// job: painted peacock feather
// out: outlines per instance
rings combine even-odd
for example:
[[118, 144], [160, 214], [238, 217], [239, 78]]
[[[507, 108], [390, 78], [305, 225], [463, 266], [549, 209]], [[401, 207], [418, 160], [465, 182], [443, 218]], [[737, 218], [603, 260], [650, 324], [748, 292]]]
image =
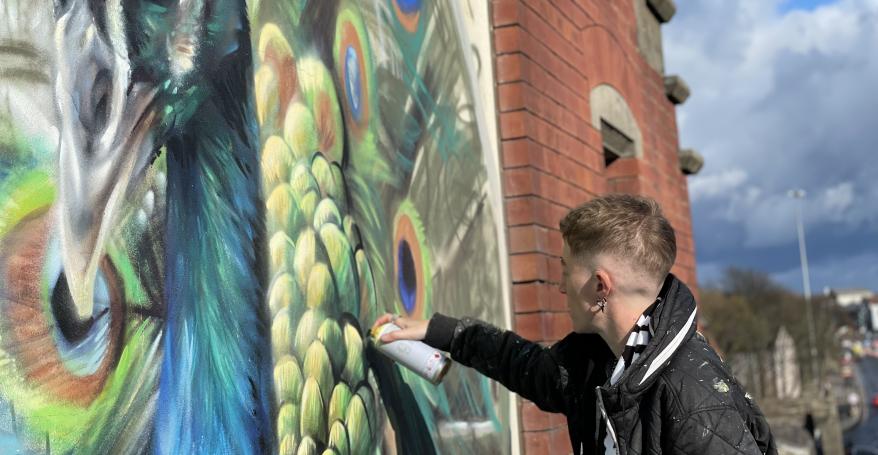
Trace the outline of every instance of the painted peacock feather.
[[[482, 163], [466, 155], [480, 146], [471, 109], [461, 91], [461, 52], [447, 8], [432, 2], [390, 0], [369, 2], [285, 0], [209, 0], [92, 2], [84, 0], [57, 0], [55, 6], [58, 79], [55, 83], [61, 134], [58, 171], [34, 154], [34, 140], [8, 140], [0, 182], [0, 403], [8, 402], [15, 439], [28, 451], [64, 453], [287, 453], [361, 454], [392, 450], [410, 453], [495, 449], [501, 428], [488, 382], [460, 371], [438, 388], [375, 354], [363, 329], [380, 313], [391, 311], [422, 317], [433, 312], [436, 293], [479, 302], [499, 293], [496, 271], [453, 271], [454, 256], [484, 236], [492, 221], [484, 207]], [[436, 281], [460, 282], [473, 279], [454, 296]], [[464, 198], [447, 192], [448, 185], [458, 185]], [[497, 436], [478, 443], [477, 431]], [[439, 217], [454, 213], [455, 223]]]

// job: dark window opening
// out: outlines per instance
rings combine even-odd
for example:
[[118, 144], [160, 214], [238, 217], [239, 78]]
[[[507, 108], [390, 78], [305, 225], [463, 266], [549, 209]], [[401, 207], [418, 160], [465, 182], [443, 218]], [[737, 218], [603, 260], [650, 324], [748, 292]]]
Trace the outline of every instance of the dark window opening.
[[635, 145], [633, 140], [611, 124], [601, 118], [601, 132], [605, 162], [605, 166], [609, 166], [619, 158], [624, 157], [630, 157], [635, 156]]

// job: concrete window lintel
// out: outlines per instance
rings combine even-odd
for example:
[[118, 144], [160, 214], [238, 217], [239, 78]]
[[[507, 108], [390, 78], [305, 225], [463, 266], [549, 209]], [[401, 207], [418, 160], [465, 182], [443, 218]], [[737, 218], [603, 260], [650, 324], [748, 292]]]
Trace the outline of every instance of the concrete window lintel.
[[669, 22], [676, 12], [676, 6], [674, 0], [646, 0], [654, 15], [663, 23]]
[[664, 77], [664, 83], [666, 95], [670, 101], [677, 105], [682, 104], [687, 100], [690, 95], [690, 89], [688, 85], [682, 77], [678, 75], [668, 75]]
[[702, 155], [694, 149], [686, 148], [678, 151], [679, 164], [681, 171], [686, 175], [696, 175], [703, 167], [704, 163], [704, 159]]

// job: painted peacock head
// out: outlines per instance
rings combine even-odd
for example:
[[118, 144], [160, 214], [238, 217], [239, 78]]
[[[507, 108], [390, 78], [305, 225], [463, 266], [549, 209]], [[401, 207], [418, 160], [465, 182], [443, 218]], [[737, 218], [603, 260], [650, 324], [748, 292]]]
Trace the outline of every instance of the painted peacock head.
[[[55, 91], [61, 121], [59, 189], [60, 233], [64, 266], [78, 318], [91, 318], [95, 279], [102, 254], [103, 244], [125, 201], [134, 197], [145, 171], [168, 139], [184, 129], [206, 97], [216, 93], [240, 96], [250, 77], [249, 31], [242, 0], [55, 0], [55, 30], [57, 75]], [[228, 116], [245, 117], [247, 112], [224, 112]]]

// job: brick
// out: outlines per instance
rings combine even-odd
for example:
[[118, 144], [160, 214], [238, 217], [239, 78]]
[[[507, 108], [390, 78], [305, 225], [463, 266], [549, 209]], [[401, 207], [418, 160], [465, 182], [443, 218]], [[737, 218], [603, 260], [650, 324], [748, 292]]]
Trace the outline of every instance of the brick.
[[684, 254], [682, 255], [678, 255], [676, 259], [676, 264], [688, 268], [694, 268], [695, 266], [694, 258], [688, 254]]
[[[550, 424], [556, 429], [567, 429], [567, 417], [560, 413], [549, 413]], [[565, 435], [568, 433], [561, 432], [560, 435]], [[563, 446], [558, 447], [564, 447]]]
[[557, 283], [552, 283], [537, 281], [538, 282], [519, 283], [513, 285], [513, 302], [515, 305], [515, 311], [521, 313], [540, 311], [563, 312], [567, 312], [566, 296], [560, 292]]
[[513, 282], [531, 281], [538, 280], [546, 281], [548, 277], [548, 271], [547, 256], [539, 253], [527, 253], [523, 254], [514, 254], [510, 256], [510, 266]]
[[[590, 116], [588, 106], [587, 87], [575, 88], [570, 88], [558, 77], [524, 54], [520, 53], [498, 55], [496, 62], [497, 70], [497, 83], [505, 83], [523, 81], [527, 82], [532, 91], [528, 95], [534, 95], [541, 94], [545, 95], [557, 105], [566, 109], [572, 115], [584, 122], [590, 122]], [[536, 104], [538, 97], [528, 100], [528, 109], [537, 110]]]
[[568, 182], [560, 180], [557, 176], [542, 174], [540, 183], [541, 187], [547, 190], [543, 193], [550, 199], [559, 203], [567, 209], [571, 208], [570, 202], [573, 198], [569, 195], [574, 189], [572, 185]]
[[551, 454], [551, 436], [548, 432], [542, 431], [540, 432], [523, 432], [523, 446], [525, 454], [533, 455], [542, 454]]
[[621, 177], [636, 176], [641, 173], [641, 160], [632, 156], [631, 158], [619, 158], [606, 168], [606, 176], [609, 178]]
[[522, 424], [522, 429], [525, 431], [542, 431], [554, 428], [552, 424], [551, 414], [540, 410], [534, 403], [523, 399], [520, 408], [520, 412]]
[[510, 253], [518, 253], [541, 252], [547, 253], [547, 229], [536, 225], [523, 225], [509, 228], [508, 235], [509, 233]]
[[519, 22], [519, 14], [521, 8], [521, 4], [519, 0], [493, 0], [492, 11], [493, 23], [494, 27], [516, 24]]
[[498, 55], [496, 59], [496, 83], [504, 83], [522, 80], [523, 75], [522, 66], [523, 63], [526, 58], [521, 54], [514, 54]]
[[578, 36], [578, 31], [580, 27], [572, 17], [577, 15], [580, 23], [585, 23], [582, 12], [574, 8], [559, 6], [557, 1], [541, 0], [524, 0], [524, 4], [558, 33], [567, 41], [571, 42], [575, 42]]
[[570, 160], [557, 152], [557, 151], [547, 148], [543, 148], [544, 152], [543, 166], [540, 167], [540, 169], [552, 175], [554, 175], [565, 180], [570, 181]]
[[591, 198], [585, 190], [575, 185], [568, 185], [563, 195], [562, 200], [565, 206], [571, 209], [580, 205]]
[[552, 0], [552, 1], [564, 15], [570, 19], [579, 30], [589, 25], [594, 24], [594, 20], [586, 14], [584, 10], [578, 6], [576, 1], [572, 0]]
[[[582, 60], [583, 56], [578, 46], [580, 43], [574, 43], [572, 36], [568, 37], [561, 35], [559, 29], [548, 24], [533, 8], [525, 7], [520, 10], [520, 16], [522, 20], [522, 27], [537, 40], [546, 46], [549, 51], [555, 54], [564, 61], [574, 66], [579, 66], [586, 63]], [[551, 5], [545, 5], [545, 12], [555, 8]], [[571, 35], [575, 32], [570, 28], [568, 31]]]
[[558, 225], [554, 228], [547, 231], [548, 252], [554, 256], [561, 257], [563, 250], [563, 240], [561, 232], [558, 229]]
[[598, 175], [593, 182], [593, 189], [592, 196], [597, 196], [607, 194], [611, 192], [610, 186], [608, 180], [602, 176]]
[[561, 187], [561, 182], [557, 177], [544, 172], [535, 170], [534, 175], [537, 181], [537, 192], [536, 194], [544, 198], [563, 205], [563, 201], [560, 200]]
[[515, 313], [532, 312], [542, 309], [540, 295], [544, 284], [537, 282], [528, 283], [514, 284], [512, 294], [513, 306]]
[[637, 178], [627, 178], [622, 178], [608, 179], [607, 183], [608, 191], [614, 193], [638, 194], [642, 194], [640, 182]]
[[584, 139], [586, 143], [594, 147], [595, 149], [602, 150], [603, 146], [603, 142], [602, 137], [600, 131], [596, 127], [589, 124], [585, 130]]
[[528, 168], [514, 168], [504, 170], [503, 173], [505, 188], [505, 192], [507, 196], [516, 196], [537, 194], [539, 190], [538, 179], [534, 171]]
[[566, 425], [552, 431], [550, 435], [551, 453], [556, 454], [568, 454], [572, 452], [572, 447], [568, 430]]
[[545, 290], [545, 297], [543, 297], [544, 307], [548, 310], [554, 312], [564, 312], [565, 314], [569, 314], [569, 309], [567, 303], [567, 298], [565, 294], [561, 292], [558, 284], [548, 284]]
[[543, 331], [543, 313], [537, 312], [536, 313], [516, 314], [514, 318], [515, 320], [515, 332], [524, 338], [531, 341], [541, 341], [545, 339]]
[[529, 128], [528, 135], [538, 143], [546, 147], [556, 151], [561, 152], [572, 158], [577, 158], [575, 153], [565, 152], [565, 148], [570, 148], [571, 145], [582, 144], [574, 133], [564, 130], [537, 116], [530, 115], [527, 119]]
[[[583, 189], [583, 190], [592, 194], [597, 194], [601, 192], [597, 183], [598, 175], [593, 170], [586, 167], [581, 167], [577, 166], [575, 169], [576, 173], [575, 177], [575, 181], [578, 187]], [[581, 201], [578, 205], [586, 201]]]
[[580, 155], [572, 158], [576, 161], [584, 164], [593, 174], [598, 175], [602, 174], [605, 168], [604, 156], [602, 146], [597, 148], [587, 143], [583, 147], [579, 148], [580, 152]]
[[549, 30], [542, 30], [538, 33], [545, 33], [547, 38], [555, 37], [558, 42], [547, 43], [545, 39], [524, 40], [522, 48], [522, 52], [532, 57], [535, 62], [547, 70], [570, 89], [586, 97], [588, 86], [588, 74], [583, 71], [589, 63], [585, 54], [578, 46], [578, 42], [573, 45], [566, 43], [555, 35], [549, 35]]
[[515, 48], [529, 57], [536, 64], [542, 67], [555, 77], [559, 82], [574, 92], [583, 93], [588, 93], [588, 84], [586, 76], [579, 70], [588, 60], [584, 55], [580, 58], [567, 60], [554, 53], [534, 36], [526, 31], [520, 31], [520, 48]]
[[[576, 111], [574, 105], [570, 103], [562, 103], [542, 95], [538, 88], [532, 87], [531, 82], [511, 82], [498, 85], [498, 106], [502, 112], [524, 109], [546, 122], [564, 130], [569, 134], [575, 136], [581, 125], [585, 120], [586, 110]], [[573, 102], [581, 105], [586, 102], [581, 98], [570, 98]], [[563, 94], [555, 95], [560, 98]]]
[[529, 89], [524, 82], [515, 82], [513, 83], [507, 83], [498, 85], [497, 92], [498, 107], [501, 112], [512, 111], [526, 108], [525, 95]]
[[567, 208], [557, 204], [551, 204], [548, 208], [546, 216], [542, 221], [544, 226], [555, 228], [557, 229], [559, 225], [560, 220], [569, 213], [569, 208]]
[[561, 282], [562, 274], [562, 267], [560, 261], [557, 257], [553, 257], [547, 261], [548, 263], [548, 281], [551, 283], [556, 284]]
[[567, 214], [568, 209], [552, 201], [540, 197], [532, 196], [523, 196], [506, 199], [506, 206], [507, 222], [508, 226], [515, 226], [525, 224], [538, 224], [545, 227], [556, 229], [561, 218]]
[[519, 198], [506, 199], [505, 210], [508, 225], [511, 226], [534, 223], [538, 216], [535, 207], [537, 203], [533, 197], [519, 197]]
[[565, 312], [556, 312], [548, 313], [547, 324], [544, 333], [548, 340], [553, 340], [553, 341], [562, 339], [573, 331], [572, 320], [571, 320], [568, 312], [564, 311]]
[[499, 28], [495, 28], [494, 35], [494, 46], [497, 54], [501, 54], [520, 51], [521, 47], [522, 36], [523, 34], [521, 28], [513, 25]]
[[522, 137], [526, 135], [526, 123], [529, 119], [529, 115], [523, 111], [516, 111], [512, 112], [502, 113], [499, 115], [500, 133], [502, 139], [512, 139]]
[[532, 164], [535, 160], [534, 156], [540, 153], [540, 147], [530, 140], [525, 138], [510, 140], [503, 141], [501, 145], [503, 164], [504, 168], [512, 168], [528, 166]]

